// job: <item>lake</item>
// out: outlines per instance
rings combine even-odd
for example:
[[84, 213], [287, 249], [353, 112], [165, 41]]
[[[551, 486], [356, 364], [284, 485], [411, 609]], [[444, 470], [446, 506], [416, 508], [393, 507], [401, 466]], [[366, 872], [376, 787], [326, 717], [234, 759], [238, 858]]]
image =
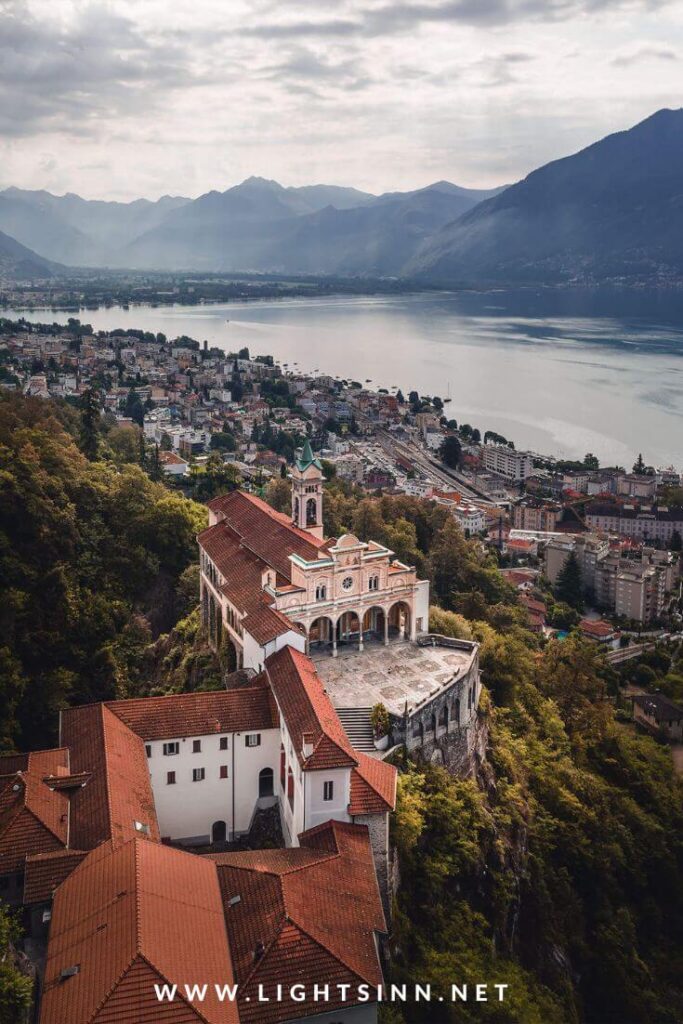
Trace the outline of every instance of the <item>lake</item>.
[[[97, 329], [136, 327], [164, 333], [170, 338], [183, 334], [233, 352], [246, 345], [252, 354], [269, 354], [292, 369], [315, 370], [384, 387], [451, 397], [448, 416], [485, 430], [492, 429], [514, 441], [517, 447], [560, 456], [581, 457], [591, 450], [606, 464], [632, 465], [639, 451], [650, 464], [683, 466], [683, 315], [668, 302], [650, 318], [622, 310], [635, 302], [618, 296], [601, 303], [568, 300], [547, 293], [480, 293], [292, 299], [199, 306], [137, 306], [83, 311], [79, 317]], [[2, 314], [14, 318], [22, 314], [32, 321], [65, 322], [68, 315], [38, 310], [27, 313], [9, 310]]]

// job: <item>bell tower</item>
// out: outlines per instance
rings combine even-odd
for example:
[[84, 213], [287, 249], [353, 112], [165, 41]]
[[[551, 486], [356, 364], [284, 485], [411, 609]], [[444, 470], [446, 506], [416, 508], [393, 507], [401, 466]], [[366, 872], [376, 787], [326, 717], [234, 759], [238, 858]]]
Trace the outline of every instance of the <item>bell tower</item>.
[[294, 524], [319, 539], [323, 539], [323, 484], [324, 478], [321, 463], [313, 454], [309, 440], [306, 439], [301, 455], [296, 461], [290, 473], [292, 484], [292, 520]]

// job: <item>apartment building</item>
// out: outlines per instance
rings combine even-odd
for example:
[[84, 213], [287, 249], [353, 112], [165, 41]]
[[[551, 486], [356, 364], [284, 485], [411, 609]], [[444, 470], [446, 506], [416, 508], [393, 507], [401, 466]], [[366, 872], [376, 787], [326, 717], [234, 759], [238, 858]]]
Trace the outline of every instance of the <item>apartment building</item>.
[[530, 453], [519, 452], [505, 446], [497, 445], [485, 445], [480, 449], [485, 469], [514, 482], [521, 482], [533, 473], [533, 459]]
[[544, 501], [530, 497], [526, 497], [513, 507], [512, 512], [513, 525], [515, 529], [546, 532], [554, 532], [562, 514], [562, 508], [559, 503]]

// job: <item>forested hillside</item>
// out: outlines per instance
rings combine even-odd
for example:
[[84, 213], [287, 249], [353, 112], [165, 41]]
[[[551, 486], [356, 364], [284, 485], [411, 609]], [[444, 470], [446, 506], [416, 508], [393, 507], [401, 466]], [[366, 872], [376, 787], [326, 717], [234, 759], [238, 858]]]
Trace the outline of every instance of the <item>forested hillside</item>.
[[[67, 704], [103, 700], [135, 691], [140, 682], [142, 654], [159, 632], [170, 629], [197, 599], [195, 534], [206, 521], [205, 509], [153, 481], [134, 460], [138, 451], [113, 431], [109, 435], [94, 425], [95, 451], [77, 409], [6, 393], [0, 396], [0, 750], [46, 746], [56, 741], [58, 710]], [[93, 456], [87, 459], [77, 442]]]

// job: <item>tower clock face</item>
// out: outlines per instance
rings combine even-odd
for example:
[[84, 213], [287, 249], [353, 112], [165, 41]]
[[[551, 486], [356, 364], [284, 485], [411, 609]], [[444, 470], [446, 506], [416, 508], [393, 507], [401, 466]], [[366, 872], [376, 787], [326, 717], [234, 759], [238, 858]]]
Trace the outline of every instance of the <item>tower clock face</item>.
[[346, 591], [350, 591], [353, 586], [353, 578], [350, 576], [348, 576], [343, 579], [342, 584], [342, 588]]

